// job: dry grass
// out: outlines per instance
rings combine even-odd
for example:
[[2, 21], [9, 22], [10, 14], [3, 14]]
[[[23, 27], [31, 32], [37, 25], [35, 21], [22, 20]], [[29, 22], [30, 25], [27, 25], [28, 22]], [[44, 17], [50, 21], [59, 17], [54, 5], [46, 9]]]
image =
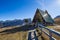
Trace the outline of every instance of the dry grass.
[[[1, 28], [0, 31], [0, 40], [27, 40], [27, 33], [29, 32], [25, 31], [21, 31], [21, 29], [19, 28], [13, 27], [10, 27], [6, 28]], [[14, 30], [14, 28], [15, 28], [15, 29]]]
[[15, 32], [17, 33], [9, 34], [0, 34], [0, 40], [28, 40], [26, 39], [27, 35], [27, 32]]
[[[53, 29], [59, 32], [60, 32], [60, 27], [57, 27], [57, 28], [54, 26], [50, 26], [47, 28]], [[46, 34], [42, 32], [42, 36], [44, 40], [49, 40], [49, 38]], [[52, 33], [52, 36], [58, 40], [60, 40], [60, 36], [58, 36]], [[48, 34], [49, 32], [49, 31], [45, 29], [43, 30], [46, 31]], [[41, 32], [39, 28], [38, 27], [39, 32]]]
[[10, 27], [0, 28], [0, 33], [2, 31], [12, 29], [17, 27], [14, 26]]
[[[27, 40], [28, 32], [29, 31], [21, 31], [21, 29], [20, 28], [16, 29], [13, 29], [16, 27], [11, 28], [13, 27], [8, 27], [10, 28], [4, 28], [0, 29], [0, 32], [3, 31], [8, 30], [10, 31], [0, 33], [0, 38], [0, 40]], [[49, 37], [45, 34], [42, 32], [42, 34], [43, 40], [49, 40]], [[60, 28], [58, 28], [51, 26], [53, 27], [49, 26], [49, 28], [52, 28], [58, 31], [60, 31]], [[60, 40], [60, 37], [54, 34], [53, 33], [53, 37], [54, 37], [58, 40]], [[40, 37], [38, 33], [37, 32], [38, 39], [41, 40], [41, 34]], [[39, 34], [41, 31], [37, 28], [39, 30]], [[9, 30], [11, 29], [12, 29], [14, 30]], [[17, 31], [16, 32], [16, 30], [17, 30]], [[19, 32], [19, 30], [20, 30], [20, 31]], [[46, 30], [46, 32], [47, 32], [47, 31]]]
[[60, 25], [56, 25], [58, 26], [47, 26], [48, 28], [53, 29], [59, 32], [60, 32]]
[[[60, 32], [60, 25], [56, 25], [58, 26], [48, 26], [48, 28], [53, 29], [59, 32]], [[58, 40], [60, 40], [60, 36], [58, 36], [53, 33], [52, 32], [52, 36]]]
[[[40, 39], [43, 40], [49, 40], [49, 37], [42, 32], [42, 34], [37, 38], [40, 40]], [[41, 31], [38, 27], [36, 30], [38, 30], [38, 33], [41, 33]]]
[[0, 28], [0, 40], [27, 40], [28, 32], [29, 30], [27, 29], [31, 27], [32, 29], [32, 27], [30, 24], [29, 26], [27, 25], [24, 26], [20, 27], [10, 27], [4, 28]]
[[[53, 26], [53, 29], [59, 32], [60, 32], [60, 25], [56, 25], [58, 26]], [[60, 40], [60, 36], [58, 36], [54, 34], [51, 35], [58, 40]]]

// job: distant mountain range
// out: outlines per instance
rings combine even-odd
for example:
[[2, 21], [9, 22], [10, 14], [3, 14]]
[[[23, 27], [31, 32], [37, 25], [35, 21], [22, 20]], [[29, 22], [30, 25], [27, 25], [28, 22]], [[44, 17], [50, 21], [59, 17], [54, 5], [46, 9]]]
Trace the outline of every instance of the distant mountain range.
[[0, 27], [6, 27], [11, 26], [22, 25], [24, 21], [20, 20], [9, 20], [7, 21], [1, 21], [0, 23]]
[[[15, 20], [12, 20], [0, 21], [0, 27], [6, 27], [13, 26], [22, 25], [24, 22], [24, 20], [19, 20], [21, 19], [17, 20], [19, 19]], [[31, 23], [31, 19], [27, 19], [30, 21]]]
[[54, 18], [55, 23], [60, 25], [60, 15]]

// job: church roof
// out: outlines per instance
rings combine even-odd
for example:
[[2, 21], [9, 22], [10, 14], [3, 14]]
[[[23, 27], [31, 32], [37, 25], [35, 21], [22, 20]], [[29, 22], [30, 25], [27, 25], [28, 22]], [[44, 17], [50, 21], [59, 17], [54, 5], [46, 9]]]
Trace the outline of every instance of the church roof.
[[[46, 11], [40, 10], [42, 9], [37, 9], [37, 12], [38, 10], [40, 14], [46, 22], [48, 22], [53, 23], [54, 21], [48, 13], [46, 9]], [[37, 13], [36, 12], [36, 14], [37, 14]]]

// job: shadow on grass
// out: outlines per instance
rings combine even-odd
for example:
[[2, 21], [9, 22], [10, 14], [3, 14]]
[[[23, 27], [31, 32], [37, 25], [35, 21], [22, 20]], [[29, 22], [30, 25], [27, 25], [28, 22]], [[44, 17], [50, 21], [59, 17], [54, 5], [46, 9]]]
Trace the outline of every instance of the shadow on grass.
[[26, 31], [35, 29], [35, 27], [31, 25], [24, 25], [26, 26], [18, 27], [11, 29], [5, 30], [1, 32], [0, 33], [9, 34], [19, 32], [24, 31], [22, 32]]

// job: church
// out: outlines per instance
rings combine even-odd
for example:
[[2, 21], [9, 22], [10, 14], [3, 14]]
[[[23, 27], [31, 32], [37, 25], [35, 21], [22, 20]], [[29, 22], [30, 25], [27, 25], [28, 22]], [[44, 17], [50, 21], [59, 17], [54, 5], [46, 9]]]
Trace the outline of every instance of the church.
[[47, 10], [44, 11], [40, 9], [37, 9], [36, 11], [32, 22], [35, 23], [38, 21], [39, 22], [44, 25], [53, 25], [54, 23], [54, 21], [50, 15], [49, 15]]

